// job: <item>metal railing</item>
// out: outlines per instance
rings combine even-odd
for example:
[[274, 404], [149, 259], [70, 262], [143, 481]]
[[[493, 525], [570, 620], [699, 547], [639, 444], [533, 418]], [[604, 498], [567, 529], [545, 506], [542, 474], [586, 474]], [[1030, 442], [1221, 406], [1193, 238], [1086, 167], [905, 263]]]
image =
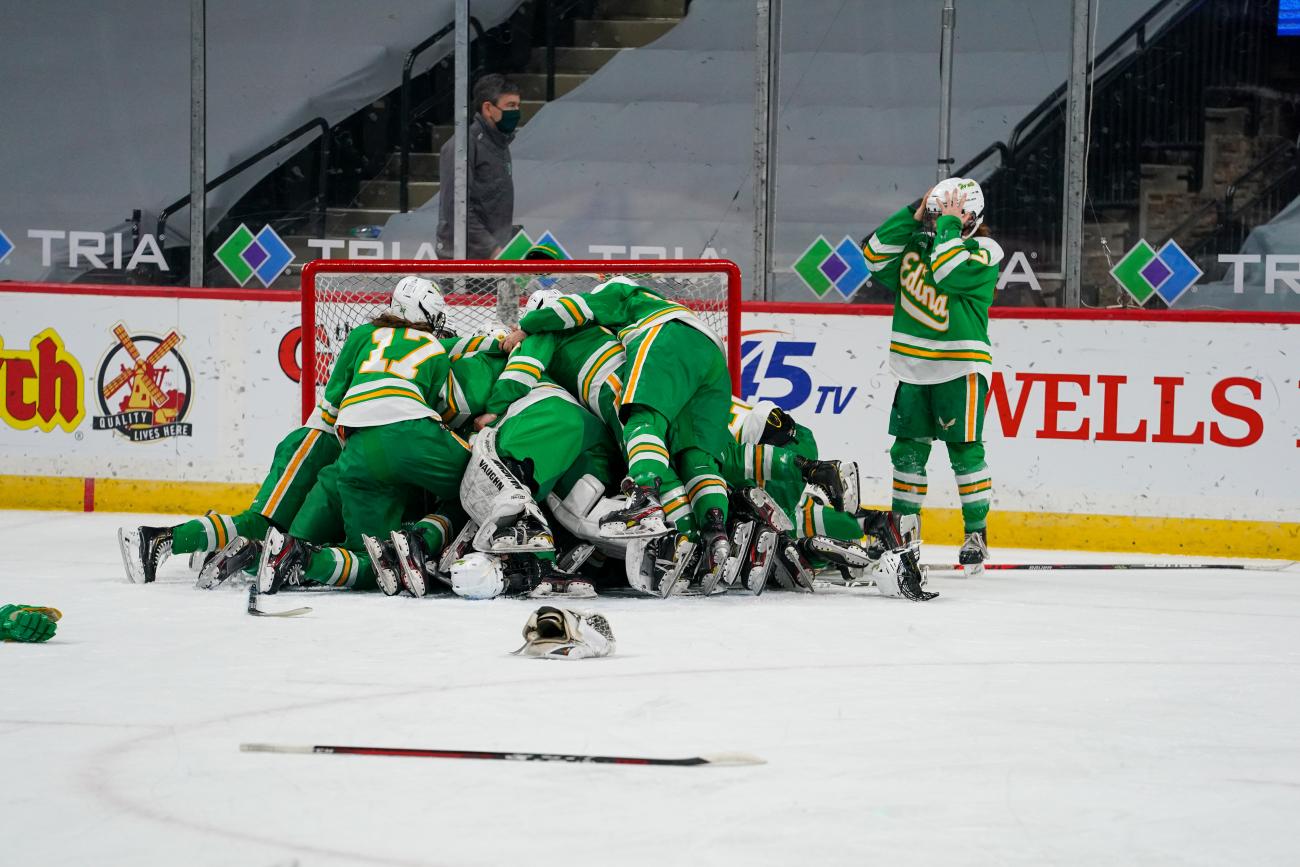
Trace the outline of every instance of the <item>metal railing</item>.
[[545, 43], [546, 101], [551, 103], [556, 97], [555, 90], [557, 35], [558, 25], [577, 7], [588, 0], [569, 0], [563, 3], [556, 0], [543, 0], [543, 14], [545, 18], [545, 27], [546, 39]]
[[[313, 208], [316, 212], [320, 230], [324, 232], [330, 147], [330, 126], [323, 117], [316, 117], [240, 162], [205, 185], [205, 191], [210, 192], [273, 153], [285, 147], [307, 133], [316, 130], [320, 133], [320, 155], [316, 191], [313, 202]], [[156, 226], [156, 239], [160, 248], [164, 248], [167, 222], [171, 215], [190, 204], [191, 196], [187, 194], [164, 208], [159, 214]]]
[[[1266, 79], [1261, 4], [1243, 4], [1238, 0], [1163, 0], [1143, 15], [1095, 57], [1088, 70], [1094, 77], [1086, 196], [1092, 220], [1101, 220], [1097, 212], [1113, 208], [1136, 211], [1143, 162], [1168, 162], [1189, 165], [1193, 189], [1200, 186], [1208, 94]], [[995, 151], [1001, 155], [1000, 164], [983, 176], [990, 223], [1043, 254], [1043, 261], [1054, 262], [1059, 257], [1064, 189], [1064, 144], [1066, 89], [1064, 82], [1016, 124], [1004, 143], [995, 143], [956, 171], [964, 177], [987, 164]]]
[[[440, 89], [435, 88], [434, 93], [413, 110], [411, 104], [412, 74], [416, 59], [435, 44], [454, 33], [455, 25], [452, 21], [418, 44], [408, 52], [404, 61], [400, 89], [399, 131], [399, 209], [403, 214], [409, 211], [410, 156], [411, 150], [411, 127], [416, 119], [452, 91], [455, 82]], [[485, 34], [478, 19], [471, 15], [469, 22], [475, 33], [475, 38], [481, 40]]]

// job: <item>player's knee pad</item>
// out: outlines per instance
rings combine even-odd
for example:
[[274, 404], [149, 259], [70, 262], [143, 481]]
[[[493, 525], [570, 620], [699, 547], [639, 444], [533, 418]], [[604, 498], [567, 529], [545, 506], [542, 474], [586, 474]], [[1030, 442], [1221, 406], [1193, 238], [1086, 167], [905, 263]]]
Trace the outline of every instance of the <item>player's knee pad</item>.
[[983, 442], [976, 441], [963, 443], [947, 443], [950, 463], [955, 473], [959, 475], [971, 473], [985, 466], [985, 448]]
[[894, 468], [903, 472], [916, 473], [924, 473], [931, 449], [931, 441], [905, 438], [896, 438], [890, 449], [891, 462]]

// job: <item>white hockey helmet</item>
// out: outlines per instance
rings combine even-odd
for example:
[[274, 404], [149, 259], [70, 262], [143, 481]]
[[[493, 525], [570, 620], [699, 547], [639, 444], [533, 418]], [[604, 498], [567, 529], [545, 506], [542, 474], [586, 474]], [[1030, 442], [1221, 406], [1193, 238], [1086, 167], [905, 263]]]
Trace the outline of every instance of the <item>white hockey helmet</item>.
[[446, 319], [446, 307], [441, 292], [429, 279], [413, 276], [402, 277], [394, 288], [388, 310], [392, 314], [406, 321], [420, 324], [427, 323], [435, 332], [442, 327]]
[[966, 218], [963, 224], [962, 237], [969, 238], [983, 222], [985, 208], [985, 200], [981, 186], [972, 179], [950, 177], [938, 183], [932, 190], [926, 204], [926, 210], [932, 214], [939, 212], [943, 198], [953, 192], [966, 195], [963, 209], [966, 214]]
[[560, 290], [551, 288], [542, 288], [534, 291], [529, 296], [525, 305], [525, 311], [529, 312], [540, 309], [559, 298], [563, 294]]
[[451, 564], [450, 575], [453, 590], [457, 595], [471, 599], [488, 599], [499, 595], [504, 591], [506, 584], [501, 558], [481, 552], [471, 552]]

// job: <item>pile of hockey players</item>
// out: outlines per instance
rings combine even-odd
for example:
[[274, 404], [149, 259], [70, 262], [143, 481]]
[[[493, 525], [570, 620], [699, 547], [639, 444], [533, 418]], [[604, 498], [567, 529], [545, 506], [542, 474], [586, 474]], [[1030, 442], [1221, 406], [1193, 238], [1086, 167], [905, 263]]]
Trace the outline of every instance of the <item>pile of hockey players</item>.
[[123, 528], [119, 538], [129, 579], [149, 583], [170, 554], [191, 554], [201, 588], [214, 588], [247, 573], [263, 593], [315, 586], [487, 598], [505, 594], [585, 598], [600, 590], [662, 596], [776, 588], [811, 591], [819, 569], [858, 584], [874, 582], [883, 595], [928, 600], [918, 559], [919, 540], [890, 513], [862, 509], [855, 463], [820, 459], [812, 433], [770, 402], [745, 403], [733, 396], [723, 343], [690, 308], [620, 275], [578, 294], [543, 288], [532, 293], [514, 332], [456, 336], [447, 331], [445, 299], [433, 281], [409, 275], [396, 281], [387, 311], [350, 332], [335, 362], [316, 415], [278, 444], [271, 470], [249, 509], [235, 516], [212, 514], [172, 527]]

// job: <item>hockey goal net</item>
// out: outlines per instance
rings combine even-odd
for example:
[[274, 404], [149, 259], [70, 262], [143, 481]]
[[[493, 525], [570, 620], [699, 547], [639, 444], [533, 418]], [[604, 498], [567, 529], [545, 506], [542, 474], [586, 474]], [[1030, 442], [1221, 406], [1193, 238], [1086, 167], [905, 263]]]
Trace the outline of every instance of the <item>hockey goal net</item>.
[[555, 288], [565, 292], [585, 292], [611, 277], [622, 276], [689, 307], [725, 341], [734, 388], [738, 388], [741, 278], [738, 266], [729, 260], [533, 261], [449, 261], [317, 260], [305, 266], [302, 273], [302, 407], [305, 420], [321, 397], [334, 359], [351, 329], [374, 318], [386, 307], [393, 287], [403, 276], [416, 275], [432, 280], [442, 291], [448, 307], [448, 327], [461, 336], [509, 330], [517, 323], [521, 306], [535, 288]]

